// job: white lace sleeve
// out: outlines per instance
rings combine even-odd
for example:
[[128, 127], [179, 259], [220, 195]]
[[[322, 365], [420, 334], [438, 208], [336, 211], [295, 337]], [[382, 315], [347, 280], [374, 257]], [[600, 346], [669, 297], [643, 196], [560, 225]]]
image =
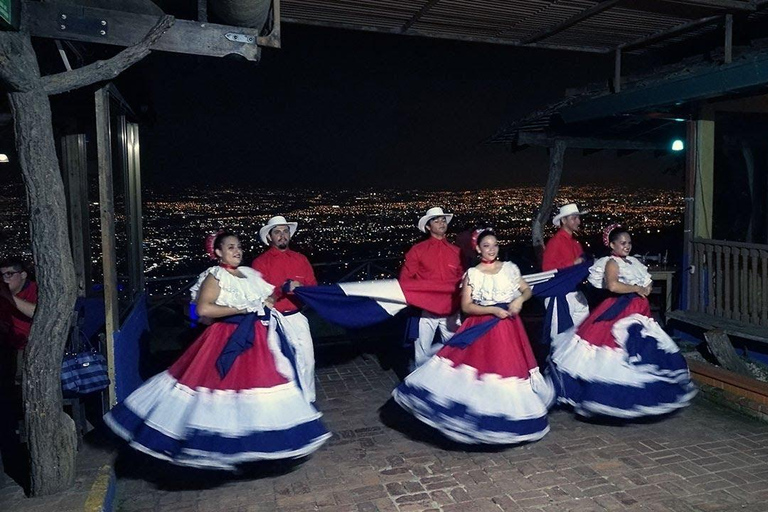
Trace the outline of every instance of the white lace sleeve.
[[522, 278], [522, 275], [517, 265], [508, 261], [503, 263], [503, 267], [505, 271], [507, 276], [512, 284], [512, 288], [516, 290], [520, 288], [520, 282]]
[[593, 286], [600, 289], [604, 288], [604, 283], [605, 267], [610, 257], [607, 256], [597, 259], [589, 269], [589, 273], [588, 282]]
[[211, 273], [217, 280], [221, 280], [219, 276], [222, 269], [220, 266], [213, 266], [200, 273], [196, 282], [190, 289], [191, 299], [194, 303], [197, 300], [201, 286], [206, 277]]

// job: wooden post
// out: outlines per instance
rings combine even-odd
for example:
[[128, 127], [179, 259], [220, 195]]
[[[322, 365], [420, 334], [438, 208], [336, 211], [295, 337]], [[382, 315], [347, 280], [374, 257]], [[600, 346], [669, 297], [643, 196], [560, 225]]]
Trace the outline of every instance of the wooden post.
[[615, 50], [615, 56], [614, 79], [614, 92], [617, 93], [621, 91], [621, 78], [622, 56], [622, 51], [620, 47]]
[[110, 112], [110, 99], [107, 85], [96, 91], [95, 96], [97, 146], [99, 181], [99, 201], [101, 225], [103, 284], [105, 307], [106, 333], [106, 354], [110, 383], [108, 391], [109, 406], [116, 405], [115, 378], [114, 342], [115, 333], [119, 328], [119, 313], [118, 306], [114, 208], [111, 139]]
[[85, 134], [75, 134], [61, 137], [62, 173], [65, 180], [69, 218], [70, 235], [77, 287], [77, 293], [79, 297], [85, 297], [90, 286], [91, 263], [89, 217], [86, 141]]
[[696, 176], [694, 200], [695, 211], [693, 236], [697, 238], [712, 239], [712, 221], [714, 174], [715, 130], [715, 120], [702, 120], [694, 121], [697, 125], [695, 146], [696, 152], [695, 167], [694, 171]]
[[681, 279], [682, 285], [681, 309], [690, 310], [694, 276], [696, 270], [693, 264], [693, 235], [695, 210], [694, 209], [694, 199], [696, 176], [695, 170], [697, 153], [696, 154], [697, 126], [695, 121], [687, 121], [685, 180], [685, 198], [683, 245], [683, 258]]
[[554, 144], [550, 151], [550, 161], [548, 178], [542, 199], [541, 205], [533, 221], [532, 228], [532, 242], [534, 247], [537, 251], [542, 250], [544, 245], [543, 230], [544, 224], [551, 218], [550, 215], [559, 186], [562, 174], [564, 155], [566, 148], [566, 143], [560, 139], [556, 139]]
[[208, 1], [206, 0], [197, 0], [197, 4], [198, 20], [199, 21], [204, 23], [208, 21], [207, 5]]

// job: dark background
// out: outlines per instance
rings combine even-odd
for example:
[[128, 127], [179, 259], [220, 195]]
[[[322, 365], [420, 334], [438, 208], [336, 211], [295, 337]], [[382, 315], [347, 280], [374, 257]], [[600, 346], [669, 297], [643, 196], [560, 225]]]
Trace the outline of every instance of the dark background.
[[[566, 89], [609, 80], [612, 75], [612, 56], [495, 45], [288, 25], [283, 28], [282, 49], [264, 49], [260, 64], [233, 58], [215, 58], [156, 52], [121, 75], [115, 83], [137, 113], [140, 122], [143, 184], [152, 188], [178, 187], [187, 184], [240, 184], [288, 189], [292, 187], [466, 189], [545, 184], [548, 170], [547, 149], [531, 148], [514, 153], [505, 146], [483, 142], [502, 126], [564, 97]], [[579, 150], [567, 150], [562, 184], [622, 184], [682, 189], [681, 155], [658, 156], [645, 151], [619, 157], [614, 150], [583, 155]], [[94, 97], [90, 88], [52, 98], [57, 133], [67, 133], [73, 115], [92, 123]], [[63, 71], [53, 40], [35, 40], [44, 74]], [[87, 62], [116, 53], [115, 47], [81, 46]], [[13, 134], [10, 124], [0, 131], [0, 151], [13, 154]], [[0, 180], [20, 180], [17, 165], [0, 165]]]

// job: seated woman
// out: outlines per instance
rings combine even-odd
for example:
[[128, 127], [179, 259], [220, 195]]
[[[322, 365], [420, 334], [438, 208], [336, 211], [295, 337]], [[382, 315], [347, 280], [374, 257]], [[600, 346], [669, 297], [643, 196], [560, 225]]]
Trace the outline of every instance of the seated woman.
[[[461, 300], [462, 310], [468, 317], [448, 344], [405, 379], [392, 393], [396, 401], [423, 422], [435, 428], [449, 438], [462, 443], [507, 444], [538, 440], [548, 432], [547, 409], [554, 400], [554, 390], [550, 381], [540, 374], [525, 331], [518, 315], [525, 301], [531, 297], [531, 290], [523, 279], [517, 266], [510, 262], [497, 261], [499, 249], [494, 231], [484, 230], [476, 233], [473, 244], [481, 259], [478, 265], [468, 270], [464, 279]], [[489, 329], [477, 337], [477, 331]]]
[[551, 361], [559, 402], [572, 405], [576, 413], [585, 416], [599, 415], [626, 419], [665, 414], [687, 406], [697, 391], [691, 380], [685, 360], [674, 342], [651, 317], [647, 297], [651, 291], [651, 278], [645, 266], [630, 254], [632, 247], [630, 234], [618, 225], [611, 225], [604, 230], [603, 241], [611, 250], [611, 254], [596, 261], [590, 269], [589, 281], [594, 287], [607, 289], [612, 295], [601, 303], [577, 329], [568, 331], [553, 339]]
[[209, 255], [219, 259], [219, 264], [203, 272], [191, 290], [199, 315], [215, 320], [170, 368], [149, 380], [108, 413], [104, 419], [115, 433], [127, 440], [132, 447], [157, 458], [185, 466], [229, 470], [239, 463], [260, 460], [302, 457], [318, 449], [330, 436], [320, 421], [321, 414], [304, 399], [288, 361], [280, 352], [277, 333], [270, 326], [269, 308], [272, 304], [273, 287], [264, 281], [258, 272], [246, 266], [241, 266], [242, 250], [238, 238], [231, 233], [221, 232], [208, 238], [207, 248]]

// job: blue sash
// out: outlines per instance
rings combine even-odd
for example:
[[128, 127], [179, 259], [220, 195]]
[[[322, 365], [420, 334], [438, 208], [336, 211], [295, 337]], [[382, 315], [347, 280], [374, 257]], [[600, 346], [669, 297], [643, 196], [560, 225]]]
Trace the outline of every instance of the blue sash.
[[[502, 320], [494, 315], [492, 318], [464, 330], [456, 334], [444, 343], [454, 347], [465, 348], [469, 346], [482, 336], [488, 332]], [[493, 306], [505, 309], [509, 308], [509, 303], [500, 303]]]
[[634, 298], [638, 296], [636, 293], [631, 293], [627, 294], [620, 294], [616, 302], [612, 305], [598, 317], [597, 317], [595, 321], [604, 321], [613, 320], [627, 308]]
[[[216, 366], [220, 376], [222, 379], [227, 375], [238, 356], [253, 346], [255, 334], [254, 324], [260, 317], [255, 313], [250, 313], [246, 314], [234, 315], [218, 320], [221, 322], [238, 325], [237, 327], [225, 344], [216, 362]], [[267, 316], [261, 318], [269, 318]]]
[[558, 320], [557, 333], [561, 333], [573, 327], [573, 323], [566, 297], [568, 293], [575, 291], [577, 286], [586, 278], [593, 261], [589, 259], [579, 264], [561, 269], [548, 281], [533, 286], [533, 295], [542, 298], [551, 298], [546, 310], [542, 338], [542, 343], [549, 344], [551, 340], [551, 327], [554, 310], [556, 306]]

